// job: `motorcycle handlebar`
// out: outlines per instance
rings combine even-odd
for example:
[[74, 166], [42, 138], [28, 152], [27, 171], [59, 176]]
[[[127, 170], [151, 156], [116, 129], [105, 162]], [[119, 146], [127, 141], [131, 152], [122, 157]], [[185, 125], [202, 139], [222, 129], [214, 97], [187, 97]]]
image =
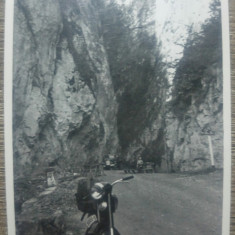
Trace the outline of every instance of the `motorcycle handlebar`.
[[124, 181], [126, 181], [130, 179], [134, 178], [133, 174], [132, 176], [128, 176], [121, 179], [117, 180], [110, 184], [113, 186], [118, 183], [120, 183]]
[[130, 176], [128, 176], [121, 179], [124, 181], [134, 178], [134, 176], [132, 175]]

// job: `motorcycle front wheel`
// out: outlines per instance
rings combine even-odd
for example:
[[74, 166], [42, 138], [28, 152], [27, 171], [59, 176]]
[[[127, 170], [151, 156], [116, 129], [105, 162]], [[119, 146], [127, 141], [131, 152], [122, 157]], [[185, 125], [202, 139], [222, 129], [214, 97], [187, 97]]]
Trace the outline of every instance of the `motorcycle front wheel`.
[[[94, 230], [94, 226], [92, 229], [92, 227], [88, 228], [85, 234], [86, 235], [111, 235], [110, 231], [106, 229], [105, 230], [101, 228], [100, 229], [98, 224], [98, 226], [96, 225], [95, 224], [96, 228]], [[120, 234], [116, 228], [114, 228], [114, 235], [120, 235]]]
[[[105, 231], [100, 234], [96, 234], [99, 235], [111, 235], [110, 232], [111, 231]], [[117, 229], [114, 228], [114, 235], [120, 235], [120, 234]]]

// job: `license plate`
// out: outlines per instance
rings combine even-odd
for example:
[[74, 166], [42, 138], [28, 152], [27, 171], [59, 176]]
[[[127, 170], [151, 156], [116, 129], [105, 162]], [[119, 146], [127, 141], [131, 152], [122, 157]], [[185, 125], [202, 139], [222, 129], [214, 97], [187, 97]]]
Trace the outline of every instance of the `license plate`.
[[86, 224], [88, 228], [96, 221], [97, 221], [97, 219], [96, 215], [91, 215], [93, 216], [89, 216], [86, 220]]

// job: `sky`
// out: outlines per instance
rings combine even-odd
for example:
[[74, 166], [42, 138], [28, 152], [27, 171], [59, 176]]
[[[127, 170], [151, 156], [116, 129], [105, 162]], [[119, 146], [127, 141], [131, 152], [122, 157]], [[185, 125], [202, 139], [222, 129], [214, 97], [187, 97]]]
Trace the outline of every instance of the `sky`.
[[[182, 46], [175, 44], [183, 44], [187, 38], [187, 27], [193, 24], [193, 29], [197, 31], [200, 30], [200, 25], [210, 16], [209, 11], [209, 5], [212, 0], [156, 0], [156, 32], [157, 38], [161, 40], [162, 46], [162, 52], [164, 56], [166, 62], [172, 62], [176, 59], [180, 59], [182, 55], [183, 50]], [[172, 79], [174, 74], [174, 69], [168, 69], [170, 83]]]
[[[187, 38], [187, 27], [193, 25], [193, 29], [196, 31], [200, 30], [200, 26], [209, 16], [209, 7], [211, 0], [156, 0], [155, 4], [155, 19], [149, 19], [149, 21], [155, 20], [156, 23], [155, 26], [156, 35], [159, 41], [161, 41], [162, 47], [161, 51], [164, 56], [165, 62], [170, 63], [182, 57], [183, 47], [176, 44], [184, 44]], [[116, 3], [126, 6], [130, 6], [135, 0], [115, 0]], [[167, 69], [168, 73], [169, 81], [171, 82], [173, 78], [174, 74], [174, 69]], [[148, 1], [151, 2], [151, 0]]]

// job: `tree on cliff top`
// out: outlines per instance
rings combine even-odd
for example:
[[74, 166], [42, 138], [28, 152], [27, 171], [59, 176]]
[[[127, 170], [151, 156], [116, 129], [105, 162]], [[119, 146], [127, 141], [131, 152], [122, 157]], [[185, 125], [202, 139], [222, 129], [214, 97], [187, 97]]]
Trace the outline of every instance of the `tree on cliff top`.
[[[220, 0], [214, 0], [210, 6], [210, 10], [211, 16], [201, 27], [201, 32], [193, 32], [192, 27], [189, 27], [188, 34], [188, 38], [184, 46], [183, 56], [178, 65], [176, 69], [176, 73], [173, 81], [172, 100], [171, 102], [173, 111], [178, 118], [182, 118], [185, 112], [187, 111], [191, 104], [192, 95], [194, 95], [198, 104], [202, 103], [208, 89], [202, 87], [202, 79], [205, 79], [207, 70], [211, 66], [215, 65], [218, 67], [222, 67], [222, 46], [221, 23], [221, 17]], [[215, 77], [211, 76], [208, 78], [207, 84], [211, 83]]]

